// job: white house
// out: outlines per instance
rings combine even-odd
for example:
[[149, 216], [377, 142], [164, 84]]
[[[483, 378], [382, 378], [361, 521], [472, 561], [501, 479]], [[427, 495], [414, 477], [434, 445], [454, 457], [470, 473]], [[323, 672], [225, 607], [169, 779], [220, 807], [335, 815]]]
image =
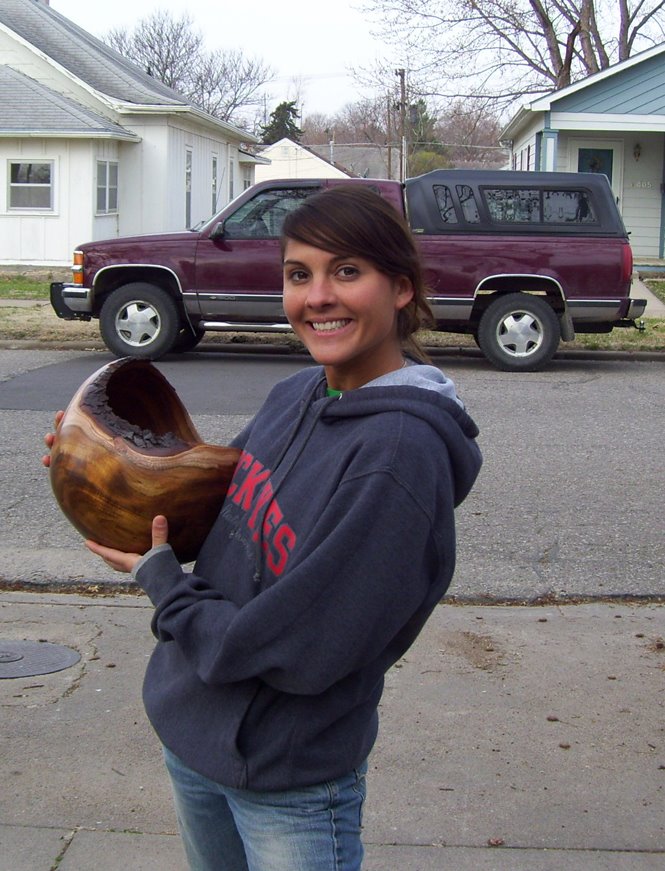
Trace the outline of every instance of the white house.
[[344, 170], [336, 164], [326, 160], [315, 153], [310, 149], [288, 138], [283, 138], [277, 142], [264, 148], [260, 152], [260, 156], [270, 162], [265, 165], [257, 165], [255, 172], [255, 178], [256, 182], [274, 179], [299, 178], [339, 178], [350, 177], [350, 173]]
[[205, 113], [50, 7], [47, 0], [2, 0], [0, 7], [0, 264], [68, 265], [74, 248], [83, 242], [121, 235], [181, 230], [207, 218], [253, 182], [257, 160], [243, 148], [259, 142], [255, 136]]
[[554, 171], [595, 171], [605, 173], [609, 178], [631, 239], [634, 254], [644, 257], [663, 257], [665, 244], [665, 43], [639, 54], [570, 86], [537, 99], [521, 108], [502, 132], [501, 141], [511, 149], [512, 169]]

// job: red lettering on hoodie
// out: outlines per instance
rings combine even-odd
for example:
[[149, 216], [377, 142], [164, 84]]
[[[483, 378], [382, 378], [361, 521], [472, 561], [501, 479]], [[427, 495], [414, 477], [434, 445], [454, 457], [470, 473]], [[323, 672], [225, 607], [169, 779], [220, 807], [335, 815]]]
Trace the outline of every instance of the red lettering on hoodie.
[[[289, 557], [295, 546], [297, 538], [291, 526], [284, 521], [284, 516], [277, 500], [273, 498], [273, 489], [270, 479], [271, 471], [265, 467], [248, 452], [243, 452], [236, 468], [233, 480], [228, 491], [228, 497], [246, 513], [246, 522], [249, 529], [253, 531], [252, 540], [257, 541], [262, 536], [262, 548], [266, 556], [266, 564], [275, 576], [280, 576], [285, 570]], [[268, 505], [259, 530], [257, 524], [260, 513]], [[242, 477], [243, 472], [247, 472], [241, 482], [237, 480]]]
[[264, 468], [260, 462], [255, 460], [243, 482], [233, 496], [233, 501], [242, 507], [244, 511], [249, 511], [254, 500], [257, 487], [265, 482], [270, 477], [270, 470]]
[[276, 560], [272, 552], [268, 552], [266, 557], [268, 566], [276, 576], [280, 576], [283, 572], [287, 564], [289, 556], [295, 545], [296, 541], [296, 535], [292, 528], [287, 524], [283, 522], [277, 529], [272, 539], [272, 545], [276, 553]]
[[[270, 481], [268, 481], [261, 491], [257, 499], [251, 514], [249, 517], [247, 523], [251, 530], [255, 528], [257, 516], [259, 512], [273, 497], [273, 490]], [[257, 531], [254, 536], [254, 541], [259, 536]]]

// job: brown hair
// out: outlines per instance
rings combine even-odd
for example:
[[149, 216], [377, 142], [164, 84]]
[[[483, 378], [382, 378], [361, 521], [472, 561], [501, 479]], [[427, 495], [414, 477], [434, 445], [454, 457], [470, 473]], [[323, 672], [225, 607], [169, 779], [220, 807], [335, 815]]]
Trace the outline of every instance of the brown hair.
[[414, 291], [413, 299], [398, 312], [397, 321], [398, 338], [404, 351], [421, 362], [429, 362], [428, 356], [414, 335], [418, 330], [435, 323], [427, 298], [420, 258], [408, 225], [394, 206], [369, 187], [349, 183], [336, 186], [307, 198], [296, 210], [288, 214], [282, 228], [282, 258], [287, 240], [291, 239], [342, 256], [358, 256], [370, 261], [379, 271], [393, 278], [404, 276], [410, 280]]

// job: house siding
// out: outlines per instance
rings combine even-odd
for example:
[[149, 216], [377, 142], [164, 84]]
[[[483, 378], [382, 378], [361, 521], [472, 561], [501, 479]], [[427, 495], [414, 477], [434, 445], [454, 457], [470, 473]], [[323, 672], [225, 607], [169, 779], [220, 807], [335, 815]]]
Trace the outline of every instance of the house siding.
[[665, 59], [661, 56], [657, 56], [588, 86], [555, 102], [557, 111], [578, 113], [644, 115], [665, 114]]
[[519, 137], [514, 141], [511, 150], [510, 169], [517, 170], [537, 170], [541, 168], [536, 163], [539, 152], [539, 148], [537, 139], [542, 127], [540, 120], [532, 123], [521, 132]]
[[[622, 212], [625, 224], [630, 230], [634, 253], [640, 256], [653, 257], [661, 257], [661, 233], [660, 229], [663, 195], [661, 191], [663, 164], [664, 135], [644, 132], [637, 137], [632, 135], [625, 138], [623, 195]], [[640, 143], [641, 153], [638, 161], [634, 158], [633, 152], [636, 142]]]
[[[71, 251], [74, 246], [92, 238], [93, 230], [93, 213], [91, 204], [95, 195], [95, 176], [96, 160], [91, 142], [83, 140], [18, 139], [0, 139], [0, 188], [2, 192], [0, 199], [0, 263], [34, 265], [41, 263], [56, 265], [68, 265], [71, 261]], [[11, 160], [53, 161], [53, 209], [21, 213], [8, 209], [8, 165]]]
[[261, 150], [261, 156], [270, 160], [270, 165], [257, 165], [255, 175], [257, 182], [274, 179], [291, 178], [305, 179], [310, 178], [345, 178], [349, 175], [297, 143], [284, 139]]
[[[579, 130], [559, 134], [557, 171], [577, 172], [577, 148], [580, 144], [602, 148], [614, 147], [619, 154], [618, 178], [613, 178], [613, 186], [624, 222], [631, 235], [631, 243], [636, 256], [660, 257], [660, 223], [662, 199], [661, 186], [664, 142], [664, 135], [656, 133], [625, 134], [621, 137], [614, 134], [610, 137]], [[637, 141], [642, 149], [638, 160], [632, 155]]]
[[[214, 154], [218, 160], [217, 193], [217, 211], [228, 203], [231, 189], [237, 194], [242, 190], [242, 175], [237, 146], [208, 136], [189, 125], [175, 126], [172, 120], [169, 125], [168, 144], [168, 172], [173, 173], [172, 178], [181, 180], [172, 185], [171, 194], [167, 207], [169, 229], [178, 230], [185, 229], [185, 156], [188, 149], [192, 152], [191, 226], [207, 219], [212, 215], [212, 159]], [[233, 186], [230, 182], [229, 175], [233, 171]]]

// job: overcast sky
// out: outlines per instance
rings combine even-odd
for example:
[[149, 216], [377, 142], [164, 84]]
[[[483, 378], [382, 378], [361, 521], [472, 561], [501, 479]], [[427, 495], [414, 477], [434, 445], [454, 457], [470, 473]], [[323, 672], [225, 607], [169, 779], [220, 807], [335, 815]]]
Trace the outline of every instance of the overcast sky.
[[329, 7], [313, 0], [251, 0], [247, 4], [225, 0], [114, 0], [104, 3], [86, 0], [50, 0], [51, 7], [98, 38], [114, 27], [132, 28], [136, 22], [157, 10], [169, 10], [176, 19], [188, 12], [195, 26], [204, 33], [208, 49], [241, 48], [246, 55], [261, 58], [275, 70], [278, 78], [268, 87], [273, 98], [267, 107], [269, 113], [280, 102], [302, 96], [303, 117], [316, 112], [333, 114], [347, 104], [363, 97], [347, 71], [352, 66], [371, 66], [374, 59], [386, 54], [380, 43], [372, 38], [370, 24], [357, 9], [358, 0], [337, 0]]

